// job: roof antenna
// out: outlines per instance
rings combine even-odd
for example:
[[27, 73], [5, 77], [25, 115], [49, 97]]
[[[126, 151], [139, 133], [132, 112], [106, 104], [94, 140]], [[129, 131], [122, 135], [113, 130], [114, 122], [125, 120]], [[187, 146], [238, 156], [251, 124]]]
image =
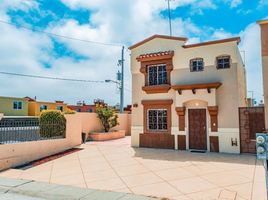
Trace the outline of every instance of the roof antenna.
[[166, 0], [168, 4], [168, 8], [169, 22], [169, 26], [170, 36], [172, 36], [172, 29], [171, 16], [170, 2], [171, 1], [173, 0]]

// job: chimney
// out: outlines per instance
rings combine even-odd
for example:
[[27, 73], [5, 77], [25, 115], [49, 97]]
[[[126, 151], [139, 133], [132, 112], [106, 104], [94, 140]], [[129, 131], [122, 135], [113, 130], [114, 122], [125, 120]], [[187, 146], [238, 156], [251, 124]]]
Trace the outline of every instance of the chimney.
[[268, 129], [268, 19], [264, 20], [263, 20], [256, 22], [260, 25], [261, 31], [261, 43], [262, 49], [261, 47], [262, 53], [262, 67], [263, 79], [264, 97], [265, 111], [266, 129]]

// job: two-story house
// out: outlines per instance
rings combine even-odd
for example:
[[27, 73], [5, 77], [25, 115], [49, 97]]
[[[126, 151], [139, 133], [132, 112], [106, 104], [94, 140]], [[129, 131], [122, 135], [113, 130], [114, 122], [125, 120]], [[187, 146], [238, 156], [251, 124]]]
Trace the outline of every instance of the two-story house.
[[166, 148], [184, 150], [198, 150], [216, 152], [240, 153], [239, 119], [238, 108], [246, 105], [246, 87], [245, 68], [238, 47], [240, 41], [239, 37], [187, 45], [187, 38], [155, 35], [129, 47], [131, 54], [132, 91], [132, 136], [131, 140], [132, 146], [139, 147]]

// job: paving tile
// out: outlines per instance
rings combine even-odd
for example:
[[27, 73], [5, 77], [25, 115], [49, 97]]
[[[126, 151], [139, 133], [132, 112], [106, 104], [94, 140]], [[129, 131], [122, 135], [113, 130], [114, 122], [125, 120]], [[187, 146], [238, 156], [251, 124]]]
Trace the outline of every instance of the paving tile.
[[132, 187], [131, 189], [135, 194], [139, 194], [141, 195], [158, 197], [165, 198], [170, 198], [176, 196], [182, 195], [182, 193], [178, 191], [174, 188], [168, 184], [166, 183], [156, 183], [158, 184], [144, 185], [145, 186]]
[[113, 178], [109, 179], [100, 181], [87, 182], [87, 186], [88, 188], [104, 190], [108, 190], [110, 191], [114, 189], [118, 189], [127, 187], [121, 180], [120, 178]]
[[3, 194], [1, 195], [0, 193], [0, 199], [3, 200], [45, 200], [42, 198], [36, 197], [32, 197], [18, 194], [10, 193], [5, 193], [7, 194]]
[[154, 198], [143, 196], [135, 196], [131, 194], [128, 194], [118, 199], [119, 200], [156, 200], [156, 198]]
[[134, 187], [137, 186], [150, 184], [155, 183], [159, 183], [164, 181], [159, 177], [150, 172], [148, 173], [146, 173], [134, 175], [130, 176], [122, 177], [123, 181], [130, 187]]
[[[222, 189], [220, 188], [216, 188], [218, 189], [214, 189], [198, 192], [192, 193], [187, 195], [187, 197], [188, 197], [192, 200], [219, 200], [219, 196]], [[226, 200], [228, 200], [227, 198]]]
[[47, 198], [55, 200], [59, 199], [63, 200], [74, 199], [79, 199], [89, 194], [94, 192], [94, 190], [80, 188], [65, 186], [58, 186], [58, 187], [38, 193], [38, 197]]
[[225, 189], [221, 191], [219, 195], [219, 200], [235, 200], [237, 195], [237, 192], [228, 190], [226, 190]]
[[[111, 192], [109, 192], [95, 191], [87, 195], [80, 199], [83, 200], [102, 200], [100, 199], [107, 200], [117, 200], [125, 196], [126, 195], [125, 193]], [[132, 199], [134, 200], [134, 198]]]
[[29, 182], [31, 183], [24, 184], [22, 185], [11, 189], [10, 191], [16, 193], [22, 194], [35, 195], [38, 193], [46, 191], [53, 189], [57, 187], [59, 187], [59, 185], [45, 183], [39, 182]]
[[10, 189], [12, 188], [10, 187], [0, 186], [0, 194], [5, 193]]
[[204, 179], [216, 185], [221, 186], [227, 186], [239, 184], [247, 183], [251, 181], [251, 180], [235, 172], [224, 172], [220, 173], [214, 173], [200, 176]]
[[217, 188], [217, 186], [213, 184], [212, 184], [205, 180], [198, 177], [194, 177], [192, 178], [183, 179], [179, 180], [171, 181], [169, 182], [180, 191], [185, 194], [187, 194], [195, 192], [207, 190], [215, 188]]
[[171, 169], [167, 169], [159, 171], [154, 172], [159, 176], [165, 180], [169, 181], [172, 180], [177, 180], [186, 178], [195, 176], [196, 175], [192, 173], [187, 171], [187, 169], [181, 168], [175, 168]]
[[138, 164], [139, 165], [131, 165], [126, 167], [122, 166], [118, 168], [115, 168], [115, 170], [119, 175], [123, 177], [124, 176], [128, 176], [132, 175], [139, 174], [147, 172], [149, 172], [149, 170], [143, 166]]
[[3, 177], [1, 177], [0, 180], [0, 186], [10, 187], [14, 187], [27, 183], [31, 182], [30, 180], [14, 179], [7, 178]]

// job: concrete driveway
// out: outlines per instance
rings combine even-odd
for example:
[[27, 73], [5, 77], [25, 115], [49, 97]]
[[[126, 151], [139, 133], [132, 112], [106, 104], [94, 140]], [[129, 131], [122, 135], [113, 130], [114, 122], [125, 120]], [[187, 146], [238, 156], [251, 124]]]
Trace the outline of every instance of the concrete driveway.
[[130, 148], [130, 136], [123, 139], [106, 142], [90, 142], [81, 146], [83, 150], [43, 164], [26, 170], [19, 170], [11, 169], [1, 173], [0, 176], [14, 178], [27, 179], [45, 182], [89, 188], [130, 193], [174, 199], [185, 200], [208, 200], [212, 199], [237, 200], [266, 200], [265, 178], [264, 169], [260, 162], [256, 162], [255, 156], [249, 155], [232, 155], [213, 153], [192, 153], [183, 151], [137, 148]]

